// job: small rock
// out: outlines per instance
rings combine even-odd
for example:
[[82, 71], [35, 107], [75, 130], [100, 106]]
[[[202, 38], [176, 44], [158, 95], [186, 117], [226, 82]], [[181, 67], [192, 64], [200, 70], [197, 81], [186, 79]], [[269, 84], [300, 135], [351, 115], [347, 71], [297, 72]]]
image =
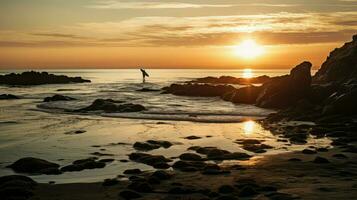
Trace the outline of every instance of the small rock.
[[305, 154], [316, 154], [317, 152], [313, 150], [307, 149], [302, 150], [302, 153]]
[[160, 180], [165, 180], [172, 179], [170, 178], [174, 175], [173, 174], [163, 170], [160, 170], [156, 171], [150, 176], [158, 178]]
[[27, 158], [22, 158], [18, 160], [12, 164], [7, 167], [10, 168], [14, 170], [15, 172], [24, 173], [36, 173], [43, 174], [45, 173], [50, 174], [50, 172], [52, 172], [56, 171], [54, 170], [59, 168], [59, 165], [55, 163], [50, 162], [42, 159], [29, 157], [25, 157]]
[[124, 173], [125, 174], [140, 174], [143, 172], [139, 169], [127, 169], [129, 170], [125, 170]]
[[185, 153], [183, 154], [182, 154], [178, 157], [182, 160], [189, 161], [201, 161], [202, 159], [202, 157], [196, 154], [192, 153]]
[[314, 159], [314, 161], [312, 162], [319, 164], [323, 164], [330, 163], [329, 160], [328, 160], [325, 158], [318, 156]]
[[185, 137], [185, 139], [192, 140], [202, 139], [200, 138], [202, 137], [194, 136], [187, 136], [189, 137]]

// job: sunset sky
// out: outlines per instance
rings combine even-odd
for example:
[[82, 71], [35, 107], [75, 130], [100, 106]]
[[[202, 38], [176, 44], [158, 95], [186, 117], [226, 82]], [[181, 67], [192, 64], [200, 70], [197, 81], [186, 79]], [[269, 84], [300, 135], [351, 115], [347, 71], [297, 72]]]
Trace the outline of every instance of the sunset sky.
[[[319, 67], [330, 51], [348, 41], [357, 33], [357, 0], [171, 0], [162, 1], [154, 0], [0, 0], [0, 69], [27, 68], [131, 68], [144, 65], [149, 68], [238, 68], [281, 68], [293, 66], [304, 60], [309, 60], [314, 63], [315, 68]], [[250, 39], [265, 50], [261, 55], [248, 58], [238, 55], [236, 47]]]

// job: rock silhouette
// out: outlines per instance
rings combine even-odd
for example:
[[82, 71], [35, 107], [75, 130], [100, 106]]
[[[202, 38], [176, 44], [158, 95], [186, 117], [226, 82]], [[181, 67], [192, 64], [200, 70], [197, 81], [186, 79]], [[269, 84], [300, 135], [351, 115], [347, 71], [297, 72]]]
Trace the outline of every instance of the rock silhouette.
[[31, 85], [52, 84], [59, 84], [78, 83], [83, 83], [92, 82], [89, 80], [87, 80], [80, 77], [70, 77], [62, 75], [58, 75], [50, 74], [47, 72], [40, 72], [30, 71], [28, 72], [24, 72], [20, 74], [13, 73], [4, 75], [0, 75], [0, 84], [11, 85]]

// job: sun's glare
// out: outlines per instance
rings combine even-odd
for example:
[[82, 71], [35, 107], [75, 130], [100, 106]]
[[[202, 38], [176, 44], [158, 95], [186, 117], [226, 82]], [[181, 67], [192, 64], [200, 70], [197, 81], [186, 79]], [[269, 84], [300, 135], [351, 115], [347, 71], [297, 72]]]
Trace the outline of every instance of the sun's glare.
[[264, 47], [258, 44], [255, 40], [251, 39], [247, 39], [243, 41], [239, 45], [235, 46], [235, 53], [239, 56], [246, 59], [250, 59], [255, 58], [263, 54], [264, 52]]
[[255, 126], [255, 122], [250, 120], [243, 123], [245, 124], [243, 126], [244, 132], [246, 135], [250, 135], [254, 130]]
[[254, 76], [253, 73], [252, 69], [246, 68], [248, 69], [244, 69], [242, 75], [243, 78], [247, 78], [248, 79], [253, 77]]

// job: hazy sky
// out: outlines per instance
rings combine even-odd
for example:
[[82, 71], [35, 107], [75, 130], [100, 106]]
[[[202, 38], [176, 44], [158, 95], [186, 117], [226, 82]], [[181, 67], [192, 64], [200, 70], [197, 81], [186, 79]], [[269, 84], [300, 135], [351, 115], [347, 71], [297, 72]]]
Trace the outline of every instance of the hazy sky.
[[[304, 60], [309, 60], [318, 67], [331, 50], [350, 40], [353, 34], [357, 34], [357, 0], [168, 0], [164, 1], [154, 0], [0, 0], [0, 68], [41, 68], [84, 67], [121, 68], [136, 67], [142, 65], [155, 68], [182, 67], [231, 68], [251, 67], [256, 68], [275, 68], [290, 67]], [[236, 55], [233, 47], [248, 38], [252, 38], [265, 47], [265, 53], [259, 57], [247, 60]]]

